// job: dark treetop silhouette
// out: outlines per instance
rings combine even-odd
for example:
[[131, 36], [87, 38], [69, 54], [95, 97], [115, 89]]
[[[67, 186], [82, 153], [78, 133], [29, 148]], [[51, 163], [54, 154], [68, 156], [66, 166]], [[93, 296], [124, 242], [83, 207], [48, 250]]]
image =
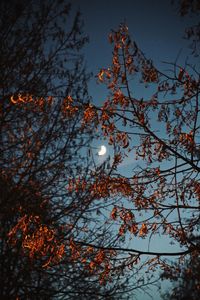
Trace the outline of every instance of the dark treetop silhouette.
[[[0, 216], [1, 228], [1, 245], [0, 260], [1, 266], [0, 299], [49, 299], [61, 297], [67, 299], [84, 299], [94, 294], [100, 299], [107, 296], [112, 297], [123, 284], [119, 274], [113, 275], [116, 279], [109, 287], [100, 285], [99, 278], [103, 281], [109, 265], [103, 250], [94, 251], [88, 246], [83, 257], [77, 255], [73, 239], [79, 239], [83, 242], [91, 242], [91, 237], [96, 238], [101, 246], [111, 239], [109, 230], [102, 228], [101, 234], [97, 235], [100, 226], [95, 218], [90, 216], [93, 209], [97, 210], [99, 204], [93, 203], [86, 194], [70, 191], [66, 188], [70, 179], [76, 178], [82, 174], [86, 179], [90, 171], [91, 165], [90, 158], [86, 155], [88, 146], [93, 136], [93, 126], [84, 128], [82, 123], [85, 107], [89, 100], [87, 89], [87, 81], [89, 77], [85, 71], [83, 58], [80, 51], [87, 40], [82, 31], [82, 22], [79, 14], [70, 14], [71, 6], [63, 1], [1, 1], [0, 32], [1, 39], [0, 54], [1, 81], [0, 92], [1, 96], [0, 111], [1, 116], [0, 133], [0, 168], [1, 212]], [[99, 272], [92, 272], [92, 260], [100, 261]], [[82, 262], [87, 258], [87, 267]]]

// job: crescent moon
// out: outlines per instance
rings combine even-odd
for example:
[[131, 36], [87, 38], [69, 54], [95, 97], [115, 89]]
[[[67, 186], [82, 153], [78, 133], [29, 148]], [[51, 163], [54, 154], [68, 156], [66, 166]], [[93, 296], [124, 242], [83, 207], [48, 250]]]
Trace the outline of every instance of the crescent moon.
[[98, 153], [99, 156], [101, 156], [105, 154], [107, 150], [105, 146], [103, 145], [102, 144], [100, 151]]

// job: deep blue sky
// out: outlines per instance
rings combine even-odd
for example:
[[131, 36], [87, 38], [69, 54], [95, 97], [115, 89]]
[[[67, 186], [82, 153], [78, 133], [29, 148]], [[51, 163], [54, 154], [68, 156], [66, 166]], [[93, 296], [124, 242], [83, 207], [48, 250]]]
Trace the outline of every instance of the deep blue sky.
[[[166, 66], [159, 64], [163, 61], [168, 61], [173, 62], [178, 54], [179, 50], [185, 46], [187, 42], [182, 38], [186, 24], [191, 23], [192, 17], [182, 18], [178, 15], [176, 7], [170, 4], [171, 0], [114, 0], [103, 0], [99, 1], [95, 0], [73, 0], [75, 7], [79, 8], [82, 13], [85, 24], [85, 31], [89, 36], [90, 40], [89, 44], [85, 47], [85, 56], [87, 63], [88, 69], [97, 74], [100, 68], [108, 66], [111, 60], [111, 54], [112, 48], [108, 41], [107, 37], [111, 29], [117, 29], [121, 22], [126, 21], [129, 28], [129, 32], [146, 56], [154, 60], [155, 65], [165, 69]], [[96, 86], [95, 80], [91, 80], [90, 91], [96, 103], [101, 103], [105, 96], [102, 87]], [[181, 59], [186, 59], [183, 53]]]
[[[112, 47], [108, 41], [108, 35], [111, 29], [117, 29], [120, 23], [126, 21], [129, 28], [129, 33], [136, 42], [145, 55], [153, 60], [156, 66], [164, 70], [168, 67], [161, 62], [163, 61], [174, 62], [180, 50], [188, 45], [188, 41], [183, 40], [184, 28], [193, 21], [191, 17], [181, 18], [178, 14], [176, 7], [170, 4], [171, 0], [112, 0], [73, 0], [75, 7], [80, 8], [85, 24], [84, 32], [89, 35], [90, 42], [85, 48], [85, 56], [88, 69], [96, 75], [100, 68], [107, 67], [110, 65], [112, 54]], [[101, 85], [97, 85], [94, 77], [89, 84], [89, 92], [96, 104], [100, 104], [106, 99], [107, 93], [106, 89]], [[137, 300], [147, 300], [151, 299], [145, 295], [140, 294]], [[153, 299], [157, 300], [161, 299], [158, 293], [149, 291], [153, 295]], [[180, 58], [180, 62], [184, 62], [187, 52], [183, 51]], [[143, 92], [141, 89], [141, 98]]]

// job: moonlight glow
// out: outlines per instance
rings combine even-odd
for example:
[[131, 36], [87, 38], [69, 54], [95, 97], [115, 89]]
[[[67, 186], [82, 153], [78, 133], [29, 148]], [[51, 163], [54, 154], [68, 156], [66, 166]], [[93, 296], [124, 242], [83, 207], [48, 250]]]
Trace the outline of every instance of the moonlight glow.
[[105, 154], [107, 150], [105, 146], [103, 145], [102, 144], [100, 151], [98, 153], [99, 157], [100, 156], [106, 155]]

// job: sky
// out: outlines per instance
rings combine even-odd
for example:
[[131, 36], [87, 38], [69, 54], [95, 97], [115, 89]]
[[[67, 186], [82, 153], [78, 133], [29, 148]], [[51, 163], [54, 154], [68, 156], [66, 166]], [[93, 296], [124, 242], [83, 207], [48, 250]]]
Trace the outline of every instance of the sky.
[[[181, 18], [177, 13], [177, 8], [170, 4], [171, 0], [125, 0], [121, 1], [117, 0], [103, 0], [99, 1], [95, 0], [73, 0], [74, 7], [79, 8], [82, 14], [85, 25], [85, 33], [89, 35], [89, 43], [85, 48], [85, 57], [88, 70], [92, 71], [95, 76], [98, 73], [99, 69], [110, 65], [112, 52], [112, 47], [108, 41], [108, 35], [112, 29], [117, 29], [120, 23], [125, 22], [128, 26], [130, 35], [136, 42], [145, 55], [153, 60], [157, 67], [166, 68], [162, 61], [174, 62], [179, 52], [188, 42], [183, 39], [184, 29], [186, 25], [192, 23], [192, 17], [187, 17]], [[106, 92], [100, 85], [96, 85], [96, 81], [94, 77], [90, 83], [90, 93], [96, 103], [101, 103], [105, 100]], [[181, 59], [184, 61], [186, 54], [182, 52]]]
[[[96, 83], [95, 75], [97, 74], [100, 68], [105, 68], [110, 65], [112, 56], [112, 47], [108, 41], [108, 35], [112, 29], [116, 30], [121, 22], [126, 22], [129, 29], [129, 33], [136, 42], [140, 49], [144, 52], [146, 57], [152, 59], [157, 67], [164, 70], [168, 67], [162, 62], [174, 62], [181, 50], [181, 54], [179, 58], [180, 63], [185, 61], [186, 57], [191, 51], [182, 49], [187, 48], [188, 42], [183, 37], [185, 26], [193, 23], [193, 19], [190, 17], [183, 18], [178, 15], [177, 8], [170, 4], [171, 0], [111, 0], [103, 0], [99, 1], [95, 0], [73, 0], [74, 7], [79, 8], [82, 14], [85, 25], [84, 32], [89, 35], [89, 42], [86, 46], [84, 52], [88, 71], [92, 71], [94, 75], [89, 84], [89, 92], [95, 104], [100, 105], [104, 102], [108, 93], [104, 87]], [[161, 300], [160, 295], [154, 289], [149, 293], [153, 295], [153, 300]], [[151, 299], [147, 295], [139, 294], [137, 300], [147, 300]], [[128, 161], [126, 168], [129, 163]], [[142, 91], [140, 91], [142, 96]]]

